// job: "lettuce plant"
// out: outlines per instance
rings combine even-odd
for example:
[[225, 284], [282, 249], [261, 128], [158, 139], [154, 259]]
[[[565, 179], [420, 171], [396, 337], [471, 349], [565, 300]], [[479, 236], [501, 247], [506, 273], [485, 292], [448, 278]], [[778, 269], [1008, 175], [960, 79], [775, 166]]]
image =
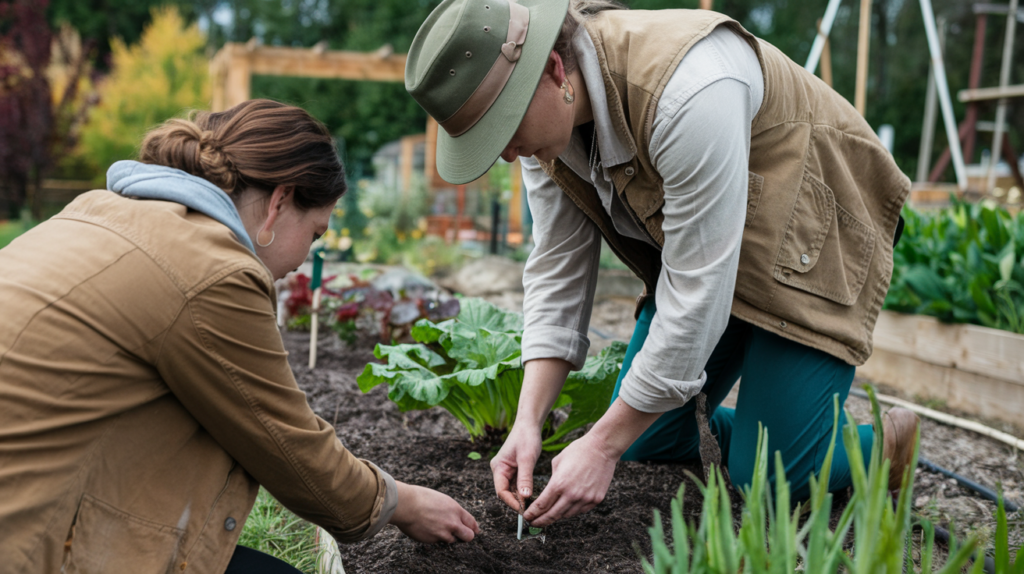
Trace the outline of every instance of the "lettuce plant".
[[[490, 430], [506, 432], [514, 422], [524, 374], [521, 358], [522, 316], [498, 308], [480, 299], [462, 299], [460, 314], [456, 318], [437, 323], [425, 318], [416, 322], [412, 329], [413, 344], [377, 345], [374, 356], [387, 362], [368, 364], [357, 380], [361, 391], [367, 392], [378, 385], [388, 384], [390, 398], [402, 411], [419, 410], [440, 406], [455, 416], [474, 438], [485, 435]], [[557, 450], [567, 445], [564, 439], [572, 431], [598, 419], [608, 407], [625, 352], [626, 344], [617, 341], [594, 357], [589, 357], [582, 369], [570, 374], [555, 404], [556, 408], [569, 406], [570, 412], [567, 419], [555, 428], [545, 428], [544, 449]]]
[[[706, 486], [690, 474], [704, 497], [698, 523], [684, 520], [683, 498], [684, 486], [671, 504], [671, 531], [667, 540], [659, 512], [654, 510], [654, 525], [649, 530], [652, 540], [652, 561], [643, 558], [643, 570], [648, 574], [726, 573], [789, 574], [796, 572], [866, 574], [916, 572], [960, 573], [968, 564], [979, 543], [973, 536], [960, 546], [951, 536], [948, 556], [943, 566], [933, 568], [934, 527], [922, 519], [923, 537], [918, 565], [912, 563], [911, 541], [913, 474], [917, 459], [917, 446], [895, 501], [888, 491], [889, 461], [882, 459], [882, 436], [875, 439], [868, 463], [865, 467], [855, 421], [847, 411], [848, 424], [843, 427], [843, 440], [849, 454], [854, 493], [833, 528], [829, 528], [832, 514], [832, 495], [827, 489], [839, 419], [839, 404], [836, 396], [833, 436], [818, 480], [812, 477], [808, 516], [801, 518], [802, 505], [792, 505], [780, 452], [775, 455], [776, 478], [773, 498], [768, 483], [768, 431], [760, 428], [755, 469], [750, 485], [744, 486], [739, 531], [735, 531], [730, 497], [719, 470], [714, 470]], [[998, 574], [1024, 574], [1024, 554], [1018, 551], [1016, 561], [1010, 559], [1006, 514], [1000, 497], [995, 545], [995, 566]], [[872, 389], [868, 388], [877, 429], [881, 427], [880, 411]], [[981, 574], [983, 561], [976, 560], [970, 572]], [[852, 530], [852, 543], [847, 543]]]

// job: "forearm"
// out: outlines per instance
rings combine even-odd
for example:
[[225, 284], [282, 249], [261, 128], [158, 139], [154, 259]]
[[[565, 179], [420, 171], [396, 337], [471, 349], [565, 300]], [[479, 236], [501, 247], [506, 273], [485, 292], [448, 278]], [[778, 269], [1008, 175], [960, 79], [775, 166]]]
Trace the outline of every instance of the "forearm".
[[550, 411], [562, 388], [571, 369], [571, 364], [564, 360], [553, 358], [533, 359], [525, 363], [525, 371], [523, 385], [518, 406], [516, 421], [539, 428]]
[[618, 460], [632, 444], [657, 420], [661, 413], [648, 413], [637, 410], [630, 406], [619, 397], [587, 434], [609, 459]]

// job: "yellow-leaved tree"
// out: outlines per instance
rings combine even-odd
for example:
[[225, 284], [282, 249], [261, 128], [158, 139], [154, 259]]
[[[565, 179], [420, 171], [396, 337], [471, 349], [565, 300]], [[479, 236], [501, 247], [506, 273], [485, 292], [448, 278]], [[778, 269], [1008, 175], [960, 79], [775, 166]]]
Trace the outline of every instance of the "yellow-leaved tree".
[[204, 54], [205, 38], [196, 25], [187, 25], [175, 6], [153, 9], [151, 23], [145, 28], [138, 44], [129, 46], [119, 39], [112, 40], [112, 72], [98, 87], [100, 102], [91, 110], [88, 121], [82, 130], [77, 153], [96, 169], [98, 185], [104, 183], [106, 169], [115, 161], [135, 158], [142, 137], [147, 130], [172, 117], [178, 117], [192, 108], [207, 109], [210, 101], [209, 91], [208, 60]]

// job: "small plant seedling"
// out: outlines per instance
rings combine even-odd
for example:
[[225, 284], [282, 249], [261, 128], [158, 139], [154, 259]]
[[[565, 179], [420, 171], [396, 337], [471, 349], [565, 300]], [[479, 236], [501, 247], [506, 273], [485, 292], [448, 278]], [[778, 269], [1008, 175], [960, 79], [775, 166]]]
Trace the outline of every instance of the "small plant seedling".
[[525, 522], [523, 515], [526, 507], [522, 498], [517, 496], [520, 501], [520, 512], [518, 518], [517, 540], [524, 540], [524, 524], [527, 528], [527, 532], [525, 539], [539, 538], [542, 543], [545, 542], [545, 537], [543, 533], [544, 528], [531, 526]]
[[467, 457], [472, 460], [479, 460], [483, 457], [482, 456], [481, 454], [475, 451], [471, 451], [473, 452], [468, 453]]

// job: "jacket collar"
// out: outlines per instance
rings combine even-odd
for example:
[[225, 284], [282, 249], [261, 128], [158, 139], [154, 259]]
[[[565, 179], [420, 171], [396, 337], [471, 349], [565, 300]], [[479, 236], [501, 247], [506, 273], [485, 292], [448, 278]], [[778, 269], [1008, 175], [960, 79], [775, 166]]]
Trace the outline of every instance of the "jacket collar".
[[204, 214], [227, 226], [234, 234], [239, 242], [254, 252], [254, 247], [241, 219], [236, 207], [227, 193], [207, 180], [170, 167], [146, 164], [135, 161], [122, 160], [111, 165], [107, 173], [107, 189], [125, 196], [174, 202]]

